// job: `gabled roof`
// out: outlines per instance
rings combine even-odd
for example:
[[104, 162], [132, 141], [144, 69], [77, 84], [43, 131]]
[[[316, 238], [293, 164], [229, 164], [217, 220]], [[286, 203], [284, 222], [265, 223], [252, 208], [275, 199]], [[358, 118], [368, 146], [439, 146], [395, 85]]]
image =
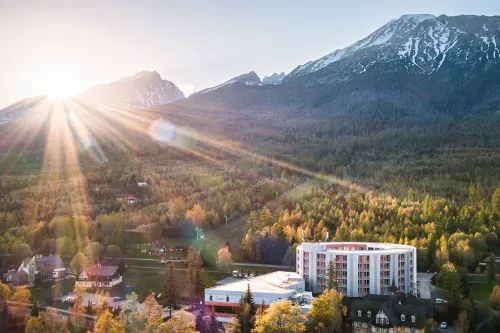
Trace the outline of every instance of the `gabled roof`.
[[33, 258], [28, 258], [23, 261], [23, 265], [27, 266], [29, 264], [34, 264], [37, 270], [39, 270], [44, 267], [47, 268], [51, 266], [53, 271], [53, 269], [58, 269], [65, 268], [64, 262], [62, 260], [59, 255], [52, 255], [42, 256], [38, 255], [36, 256], [31, 257]]
[[[369, 323], [376, 326], [401, 326], [419, 328], [424, 328], [426, 318], [432, 318], [433, 312], [433, 304], [428, 300], [424, 300], [405, 296], [397, 297], [386, 295], [367, 295], [362, 299], [358, 299], [353, 301], [350, 307], [349, 316], [348, 320], [355, 321], [359, 321]], [[376, 322], [376, 315], [379, 311], [383, 311], [389, 319], [389, 325], [383, 325]], [[401, 314], [405, 314], [405, 321], [401, 321]], [[413, 314], [415, 317], [415, 322], [410, 321]], [[361, 316], [358, 316], [358, 311], [361, 311]], [[371, 310], [371, 316], [366, 315]]]
[[118, 266], [95, 265], [92, 265], [82, 269], [89, 278], [98, 276], [101, 277], [108, 277], [113, 275], [117, 272]]

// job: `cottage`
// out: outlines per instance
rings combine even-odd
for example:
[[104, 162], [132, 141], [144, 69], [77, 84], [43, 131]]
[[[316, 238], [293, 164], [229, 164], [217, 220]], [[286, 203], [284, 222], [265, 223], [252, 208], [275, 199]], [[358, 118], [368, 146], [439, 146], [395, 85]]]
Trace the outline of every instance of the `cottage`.
[[122, 281], [122, 277], [120, 274], [118, 266], [110, 266], [98, 264], [89, 266], [83, 269], [77, 277], [75, 285], [80, 286], [87, 288], [110, 288], [121, 283]]
[[26, 258], [21, 264], [18, 269], [18, 273], [22, 271], [28, 274], [28, 283], [34, 283], [36, 278], [40, 279], [40, 281], [44, 282], [59, 278], [63, 278], [65, 275], [66, 269], [64, 264], [62, 260], [59, 255], [52, 255], [44, 256], [40, 255], [36, 255], [31, 258]]
[[137, 197], [131, 194], [120, 194], [119, 196], [118, 194], [117, 200], [120, 201], [125, 202], [129, 205], [133, 205], [137, 203], [138, 201]]

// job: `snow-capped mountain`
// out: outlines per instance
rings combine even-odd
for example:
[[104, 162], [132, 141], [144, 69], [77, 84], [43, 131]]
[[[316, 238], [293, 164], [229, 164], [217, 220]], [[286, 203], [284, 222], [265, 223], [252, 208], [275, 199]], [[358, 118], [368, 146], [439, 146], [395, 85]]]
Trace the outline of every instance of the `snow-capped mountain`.
[[79, 98], [103, 104], [118, 105], [123, 105], [150, 108], [165, 104], [171, 103], [184, 98], [182, 91], [172, 82], [162, 79], [160, 75], [156, 72], [143, 71], [132, 76], [123, 78], [117, 81], [96, 86], [84, 92]]
[[262, 84], [266, 85], [269, 84], [277, 84], [281, 82], [282, 80], [282, 79], [287, 75], [283, 72], [279, 73], [274, 73], [270, 76], [265, 76], [262, 81]]
[[435, 16], [428, 14], [415, 14], [413, 15], [404, 15], [397, 19], [391, 21], [380, 28], [365, 38], [345, 48], [337, 50], [317, 60], [306, 63], [295, 68], [291, 73], [286, 76], [286, 79], [311, 73], [319, 70], [327, 66], [332, 63], [352, 55], [357, 52], [371, 46], [380, 45], [389, 42], [391, 38], [408, 32], [412, 30], [421, 23], [427, 20], [435, 18]]
[[[432, 75], [444, 70], [456, 72], [457, 75], [462, 75], [481, 69], [484, 75], [500, 64], [500, 16], [489, 17], [479, 16], [459, 16], [451, 17], [443, 15], [436, 18], [424, 20], [412, 29], [393, 36], [387, 42], [357, 51], [350, 55], [330, 64], [319, 70], [303, 78], [311, 82], [345, 82], [345, 80], [353, 79], [353, 75], [370, 72], [375, 73], [403, 73]], [[292, 77], [287, 76], [284, 80], [291, 81], [298, 76]]]
[[254, 85], [261, 85], [262, 83], [260, 77], [253, 71], [251, 71], [251, 72], [237, 76], [219, 85], [199, 91], [195, 94], [202, 94], [219, 89], [223, 87], [231, 85], [235, 83], [242, 83], [249, 86]]

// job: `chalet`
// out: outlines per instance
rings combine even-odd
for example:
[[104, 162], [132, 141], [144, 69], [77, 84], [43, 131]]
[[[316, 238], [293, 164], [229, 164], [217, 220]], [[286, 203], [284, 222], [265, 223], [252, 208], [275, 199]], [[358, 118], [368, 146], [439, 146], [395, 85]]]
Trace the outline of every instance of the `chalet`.
[[75, 285], [80, 286], [87, 288], [110, 288], [121, 283], [123, 278], [119, 272], [119, 266], [110, 266], [98, 264], [89, 266], [83, 269], [77, 277]]
[[125, 202], [129, 205], [133, 205], [137, 203], [138, 201], [137, 197], [131, 194], [120, 194], [119, 196], [118, 194], [117, 200], [120, 201]]
[[44, 282], [64, 277], [66, 270], [65, 266], [62, 260], [59, 255], [52, 255], [44, 256], [40, 255], [36, 255], [31, 258], [26, 258], [21, 264], [18, 269], [18, 273], [22, 271], [28, 274], [28, 283], [34, 283], [36, 278], [40, 279], [40, 281]]
[[398, 333], [398, 332], [413, 333], [424, 333], [425, 319], [433, 317], [433, 305], [430, 300], [420, 299], [413, 296], [399, 295], [377, 295], [367, 294], [363, 298], [353, 300], [349, 308], [349, 313], [348, 320], [352, 322], [352, 331], [356, 333], [363, 332]]

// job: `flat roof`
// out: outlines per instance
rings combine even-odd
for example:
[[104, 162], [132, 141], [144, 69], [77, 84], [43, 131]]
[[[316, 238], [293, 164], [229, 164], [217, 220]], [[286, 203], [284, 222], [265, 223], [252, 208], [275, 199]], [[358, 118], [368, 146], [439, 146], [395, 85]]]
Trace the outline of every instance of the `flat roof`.
[[288, 287], [295, 285], [303, 281], [303, 277], [294, 272], [280, 271], [279, 271], [245, 279], [239, 279], [238, 281], [229, 283], [211, 288], [206, 288], [205, 293], [212, 291], [230, 291], [245, 292], [249, 284], [252, 293], [287, 293], [291, 291]]
[[[314, 250], [318, 252], [327, 252], [346, 253], [344, 254], [352, 253], [361, 254], [365, 253], [376, 254], [381, 254], [394, 253], [400, 251], [407, 251], [415, 249], [415, 247], [409, 245], [390, 243], [381, 243], [359, 242], [304, 242], [297, 247], [307, 250]], [[353, 247], [358, 249], [351, 249]]]

